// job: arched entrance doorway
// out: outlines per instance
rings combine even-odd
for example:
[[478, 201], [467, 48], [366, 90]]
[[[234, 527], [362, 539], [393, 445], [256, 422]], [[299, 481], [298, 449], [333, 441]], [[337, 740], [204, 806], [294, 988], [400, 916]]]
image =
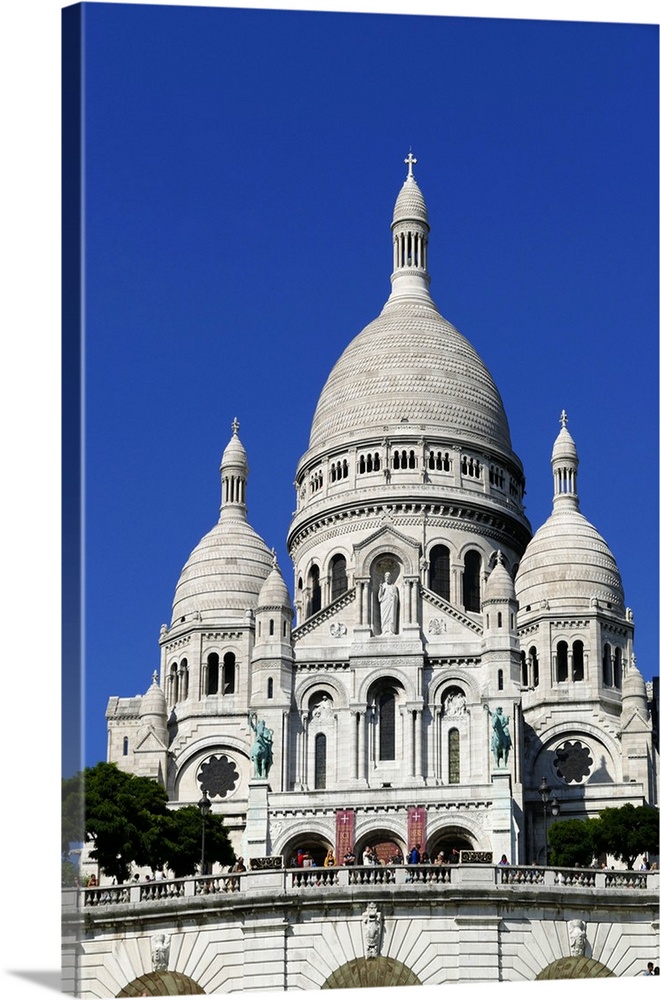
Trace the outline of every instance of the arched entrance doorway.
[[433, 862], [442, 851], [446, 860], [453, 856], [457, 860], [462, 850], [469, 851], [475, 850], [473, 838], [466, 830], [458, 826], [447, 826], [436, 832], [429, 838], [427, 850]]
[[396, 960], [382, 956], [367, 958], [363, 957], [352, 960], [333, 972], [323, 984], [320, 989], [350, 989], [368, 987], [379, 987], [421, 985], [421, 979], [406, 966]]
[[317, 867], [322, 867], [328, 851], [335, 848], [328, 839], [317, 833], [311, 832], [307, 834], [301, 834], [291, 839], [282, 850], [285, 868], [294, 867], [293, 861], [300, 851], [309, 855]]
[[547, 966], [536, 976], [536, 980], [565, 979], [573, 979], [613, 977], [615, 974], [604, 965], [595, 959], [582, 957], [565, 957], [552, 962]]
[[191, 978], [183, 974], [171, 971], [147, 973], [134, 980], [122, 989], [116, 996], [120, 998], [127, 997], [176, 996], [197, 995], [205, 995], [205, 991]]
[[378, 830], [370, 832], [358, 841], [355, 850], [358, 865], [362, 863], [363, 855], [367, 846], [371, 847], [375, 851], [378, 862], [384, 865], [392, 863], [403, 863], [405, 856], [405, 846], [399, 837], [386, 830]]

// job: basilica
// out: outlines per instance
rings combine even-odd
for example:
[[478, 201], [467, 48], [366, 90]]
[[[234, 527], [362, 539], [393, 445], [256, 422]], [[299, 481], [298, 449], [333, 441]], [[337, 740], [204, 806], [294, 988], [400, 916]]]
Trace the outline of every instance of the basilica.
[[321, 865], [329, 849], [340, 862], [348, 851], [385, 862], [418, 846], [432, 857], [459, 851], [467, 858], [542, 865], [547, 859], [547, 826], [556, 819], [595, 817], [605, 806], [657, 804], [657, 742], [646, 684], [635, 664], [633, 620], [614, 555], [579, 507], [578, 449], [559, 399], [557, 440], [548, 442], [548, 519], [534, 532], [524, 513], [524, 466], [512, 447], [506, 413], [493, 378], [471, 344], [439, 312], [429, 293], [429, 220], [411, 156], [393, 211], [391, 292], [379, 315], [349, 343], [330, 372], [317, 404], [306, 450], [295, 471], [296, 507], [288, 534], [293, 593], [274, 553], [248, 522], [248, 460], [235, 418], [220, 464], [220, 518], [193, 550], [175, 586], [170, 622], [160, 630], [160, 671], [143, 697], [112, 697], [107, 707], [108, 759], [121, 768], [162, 782], [173, 808], [210, 799], [212, 811], [224, 816], [236, 853], [250, 860], [281, 857], [286, 865], [300, 849]]

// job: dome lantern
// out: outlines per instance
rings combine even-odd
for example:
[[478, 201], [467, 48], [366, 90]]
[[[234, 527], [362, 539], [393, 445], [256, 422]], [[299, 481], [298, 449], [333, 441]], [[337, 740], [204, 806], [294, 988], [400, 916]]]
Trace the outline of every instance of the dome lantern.
[[551, 459], [552, 463], [554, 483], [554, 491], [553, 506], [569, 507], [575, 510], [579, 509], [579, 504], [577, 488], [577, 473], [579, 461], [575, 443], [567, 429], [568, 418], [565, 410], [562, 410], [560, 417], [561, 428], [554, 445]]
[[423, 301], [430, 301], [429, 291], [430, 279], [427, 266], [428, 238], [430, 230], [426, 205], [423, 195], [413, 175], [412, 166], [417, 162], [411, 151], [404, 161], [408, 166], [408, 174], [396, 200], [391, 227], [393, 243], [393, 273], [391, 277], [392, 289], [390, 300], [402, 297], [411, 298], [419, 298]]
[[239, 422], [236, 416], [232, 423], [232, 436], [223, 454], [220, 467], [222, 495], [220, 513], [220, 518], [246, 520], [247, 511], [246, 504], [246, 487], [248, 472], [247, 454], [238, 436]]

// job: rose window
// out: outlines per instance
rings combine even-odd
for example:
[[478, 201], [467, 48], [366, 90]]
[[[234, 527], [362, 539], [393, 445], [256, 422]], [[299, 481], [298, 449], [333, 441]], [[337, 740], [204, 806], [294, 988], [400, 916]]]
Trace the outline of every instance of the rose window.
[[588, 777], [594, 762], [589, 748], [579, 741], [575, 740], [566, 742], [557, 748], [553, 762], [557, 775], [562, 778], [568, 783], [573, 782], [577, 783]]
[[200, 788], [212, 798], [216, 796], [224, 797], [235, 789], [239, 776], [235, 763], [224, 754], [218, 757], [214, 755], [201, 766], [198, 777]]

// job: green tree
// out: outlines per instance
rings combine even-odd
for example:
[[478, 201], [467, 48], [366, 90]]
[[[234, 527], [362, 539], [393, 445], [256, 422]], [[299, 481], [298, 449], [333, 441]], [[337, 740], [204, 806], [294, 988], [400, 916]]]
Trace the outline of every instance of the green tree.
[[[167, 863], [177, 877], [194, 874], [201, 861], [202, 819], [199, 809], [195, 806], [186, 806], [171, 812], [172, 827], [168, 847]], [[224, 865], [232, 864], [236, 858], [221, 817], [212, 813], [205, 819], [204, 830], [204, 854], [206, 863], [218, 862]]]
[[636, 857], [641, 854], [659, 854], [659, 812], [657, 808], [649, 806], [635, 806], [628, 803], [620, 807], [612, 807], [603, 809], [596, 823], [595, 842], [596, 853], [605, 853], [625, 862], [627, 868], [631, 870]]
[[69, 838], [74, 825], [70, 819], [80, 807], [78, 801], [84, 787], [84, 825], [85, 839], [95, 843], [90, 856], [98, 862], [103, 872], [121, 883], [129, 877], [132, 863], [154, 867], [160, 866], [165, 859], [162, 846], [169, 830], [169, 816], [166, 791], [156, 781], [121, 771], [113, 764], [102, 762], [64, 782], [62, 813], [65, 820], [62, 839]]
[[549, 857], [550, 863], [562, 867], [589, 866], [596, 852], [594, 842], [594, 826], [599, 820], [588, 820], [568, 819], [555, 821], [550, 827], [548, 833], [548, 841], [550, 850]]
[[[95, 842], [90, 854], [104, 873], [122, 883], [130, 877], [132, 863], [156, 869], [167, 865], [180, 877], [194, 873], [201, 859], [201, 815], [197, 806], [189, 806], [176, 810], [168, 810], [166, 792], [156, 781], [121, 771], [116, 765], [102, 762], [63, 782], [62, 816], [63, 820], [62, 839], [65, 855], [71, 841], [81, 839], [81, 817], [84, 811], [84, 839]], [[205, 821], [205, 861], [227, 864], [234, 862], [234, 853], [221, 817], [211, 814]]]

